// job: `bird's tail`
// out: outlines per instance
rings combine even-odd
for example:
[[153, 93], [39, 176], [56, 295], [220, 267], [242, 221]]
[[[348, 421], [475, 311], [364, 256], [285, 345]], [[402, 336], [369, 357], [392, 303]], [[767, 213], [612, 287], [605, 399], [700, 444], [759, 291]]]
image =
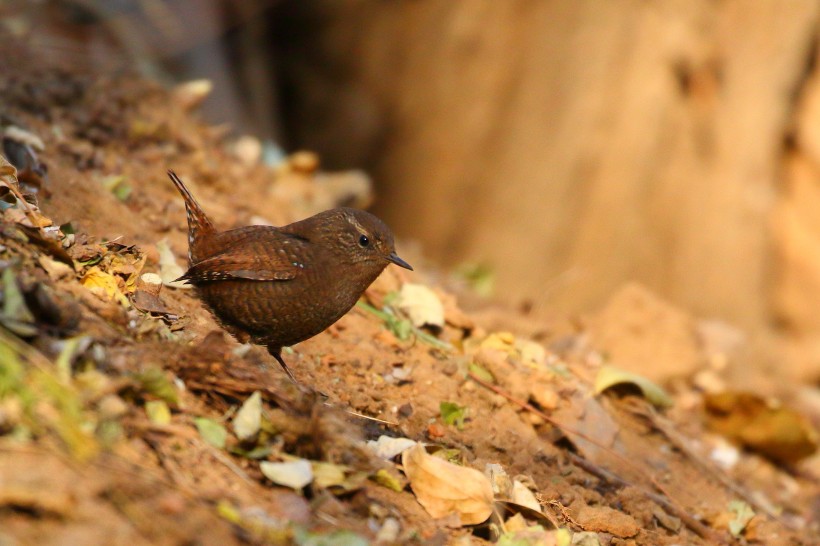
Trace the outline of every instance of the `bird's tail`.
[[182, 196], [185, 204], [187, 216], [188, 228], [189, 259], [193, 264], [197, 259], [197, 250], [205, 235], [217, 232], [212, 223], [180, 178], [173, 171], [169, 170], [168, 174]]

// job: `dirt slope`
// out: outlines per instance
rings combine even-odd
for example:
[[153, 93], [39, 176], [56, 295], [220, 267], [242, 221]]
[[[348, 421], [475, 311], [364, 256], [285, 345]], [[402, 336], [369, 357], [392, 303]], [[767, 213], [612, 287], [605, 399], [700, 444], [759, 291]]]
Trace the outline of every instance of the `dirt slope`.
[[[811, 460], [799, 463], [787, 456], [813, 447], [808, 423], [778, 427], [793, 433], [782, 457], [741, 452], [703, 427], [703, 391], [713, 390], [727, 364], [743, 364], [730, 327], [708, 329], [639, 287], [627, 287], [597, 316], [548, 323], [500, 309], [476, 319], [460, 310], [453, 295], [432, 285], [423, 270], [409, 275], [391, 268], [369, 289], [363, 302], [334, 326], [285, 355], [306, 390], [293, 386], [263, 349], [243, 347], [222, 333], [191, 291], [164, 286], [156, 297], [141, 275], [170, 268], [164, 239], [179, 265], [186, 259], [184, 210], [164, 171], [177, 170], [219, 226], [230, 227], [264, 219], [278, 225], [337, 203], [366, 198], [357, 185], [316, 172], [310, 156], [300, 155], [273, 169], [236, 151], [221, 129], [204, 126], [188, 113], [192, 98], [128, 76], [102, 80], [36, 65], [33, 61], [0, 73], [5, 154], [18, 163], [18, 174], [3, 170], [0, 265], [3, 271], [0, 358], [0, 539], [11, 544], [281, 544], [452, 543], [653, 545], [730, 543], [734, 540], [771, 545], [815, 544], [817, 483]], [[432, 300], [443, 302], [443, 328], [414, 328], [400, 310], [414, 304], [395, 299], [409, 283], [432, 288]], [[596, 394], [593, 385], [606, 364], [635, 369], [670, 388], [670, 395], [641, 395], [633, 385]], [[381, 459], [363, 442], [384, 436], [425, 442], [434, 458], [415, 446], [397, 458]], [[31, 203], [27, 208], [13, 198], [17, 183]], [[718, 452], [731, 459], [724, 472], [711, 456]], [[260, 392], [261, 409], [247, 400]], [[313, 474], [303, 483], [305, 464]]]

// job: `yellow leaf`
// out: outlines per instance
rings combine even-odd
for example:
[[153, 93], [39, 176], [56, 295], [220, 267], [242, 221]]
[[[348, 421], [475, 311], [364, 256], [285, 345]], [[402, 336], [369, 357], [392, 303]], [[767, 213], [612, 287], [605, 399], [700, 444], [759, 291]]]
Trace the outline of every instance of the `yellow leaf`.
[[125, 306], [130, 305], [127, 299], [121, 291], [116, 277], [106, 272], [95, 266], [89, 269], [83, 277], [81, 281], [82, 285], [90, 291], [102, 299], [109, 301], [116, 301]]
[[441, 518], [455, 513], [459, 516], [461, 525], [469, 525], [481, 523], [491, 515], [493, 507], [493, 492], [491, 483], [485, 475], [477, 470], [456, 465], [437, 457], [429, 455], [421, 444], [402, 452], [402, 463], [412, 489], [420, 503], [433, 518]]
[[489, 335], [480, 343], [480, 347], [492, 349], [513, 353], [514, 349], [515, 338], [513, 334], [509, 332], [497, 332]]

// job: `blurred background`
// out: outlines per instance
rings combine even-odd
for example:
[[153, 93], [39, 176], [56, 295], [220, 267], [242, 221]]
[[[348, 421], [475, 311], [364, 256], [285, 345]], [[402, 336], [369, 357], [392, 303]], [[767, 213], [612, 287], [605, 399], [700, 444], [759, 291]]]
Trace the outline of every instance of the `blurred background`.
[[539, 315], [576, 313], [599, 307], [624, 283], [636, 281], [698, 317], [725, 320], [756, 336], [783, 341], [789, 369], [816, 379], [820, 368], [820, 90], [818, 83], [818, 2], [814, 0], [588, 0], [29, 0], [0, 2], [3, 29], [45, 54], [64, 58], [66, 67], [94, 72], [137, 70], [168, 83], [205, 78], [215, 86], [203, 108], [208, 119], [275, 144], [286, 153], [305, 148], [317, 152], [325, 169], [362, 169], [377, 187], [374, 208], [404, 240], [417, 240], [430, 261], [492, 282], [493, 296]]

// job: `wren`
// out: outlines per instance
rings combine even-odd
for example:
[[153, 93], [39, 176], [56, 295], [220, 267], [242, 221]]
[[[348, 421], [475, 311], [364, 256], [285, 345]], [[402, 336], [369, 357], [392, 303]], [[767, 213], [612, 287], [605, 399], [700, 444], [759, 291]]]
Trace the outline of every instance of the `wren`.
[[334, 323], [350, 310], [365, 290], [390, 263], [412, 270], [411, 266], [396, 254], [392, 232], [379, 218], [365, 211], [348, 208], [335, 208], [281, 227], [254, 225], [219, 232], [178, 176], [172, 171], [167, 172], [184, 199], [188, 221], [189, 269], [179, 280], [194, 286], [199, 296], [222, 326], [239, 340], [264, 345], [292, 380], [297, 382], [281, 355], [281, 349], [313, 337]]

